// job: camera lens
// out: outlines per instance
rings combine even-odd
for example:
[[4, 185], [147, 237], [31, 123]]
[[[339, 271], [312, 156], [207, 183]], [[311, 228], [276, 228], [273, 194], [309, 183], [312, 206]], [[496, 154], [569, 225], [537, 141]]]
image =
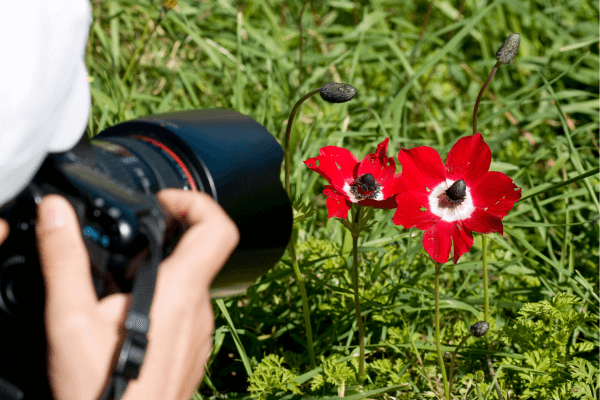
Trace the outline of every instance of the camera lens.
[[7, 282], [5, 290], [6, 296], [8, 300], [15, 304], [19, 303], [18, 297], [20, 292], [24, 291], [23, 290], [23, 289], [19, 287], [22, 285], [15, 284], [15, 282], [19, 282], [12, 279]]
[[165, 188], [174, 188], [203, 191], [213, 197], [235, 222], [240, 233], [240, 243], [211, 286], [211, 296], [223, 297], [242, 293], [260, 276], [273, 266], [283, 255], [291, 234], [292, 216], [290, 201], [281, 184], [280, 174], [284, 151], [271, 133], [250, 117], [230, 110], [212, 109], [187, 111], [148, 117], [116, 125], [100, 133], [92, 142], [95, 167], [131, 188], [153, 194]]
[[180, 188], [186, 190], [196, 189], [204, 191], [202, 181], [195, 171], [188, 168], [185, 162], [170, 149], [161, 143], [142, 136], [136, 136], [123, 138], [119, 137], [91, 141], [95, 161], [95, 167], [100, 169], [105, 174], [129, 187], [149, 194], [157, 192], [165, 188]]
[[5, 261], [0, 267], [0, 308], [7, 313], [15, 316], [32, 311], [32, 307], [39, 303], [43, 298], [43, 286], [40, 274], [34, 274], [34, 267], [28, 263], [26, 257], [18, 253]]

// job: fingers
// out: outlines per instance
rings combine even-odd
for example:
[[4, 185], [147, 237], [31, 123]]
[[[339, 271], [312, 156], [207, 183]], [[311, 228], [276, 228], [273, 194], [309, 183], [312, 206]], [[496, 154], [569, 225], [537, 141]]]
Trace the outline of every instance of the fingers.
[[49, 195], [44, 197], [38, 207], [38, 219], [36, 225], [36, 233], [39, 257], [47, 295], [46, 305], [47, 311], [61, 315], [72, 311], [83, 310], [89, 310], [97, 301], [93, 286], [88, 255], [81, 234], [80, 227], [72, 207], [65, 198], [55, 195]]
[[205, 372], [205, 368], [208, 361], [210, 353], [213, 347], [212, 338], [208, 337], [195, 354], [193, 358], [194, 362], [190, 366], [187, 372], [187, 377], [179, 395], [178, 398], [183, 399], [192, 399], [194, 393], [202, 381]]
[[129, 310], [131, 306], [132, 298], [131, 294], [115, 293], [101, 299], [98, 303], [98, 307], [97, 309], [101, 318], [111, 326], [120, 327], [124, 324]]
[[159, 200], [175, 219], [190, 226], [180, 240], [171, 256], [166, 259], [161, 268], [178, 268], [180, 272], [181, 282], [189, 285], [196, 290], [208, 287], [239, 241], [239, 233], [235, 224], [218, 204], [209, 195], [199, 192], [191, 192], [174, 189], [160, 191], [157, 196]]
[[214, 326], [214, 322], [209, 294], [206, 290], [197, 302], [189, 303], [182, 302], [175, 304], [170, 301], [175, 295], [162, 280], [158, 285], [156, 296], [152, 306], [150, 330], [148, 336], [148, 346], [145, 359], [141, 369], [138, 379], [130, 382], [123, 400], [154, 398], [169, 400], [189, 399], [201, 380], [211, 347], [211, 337]]
[[9, 227], [8, 223], [4, 219], [0, 219], [0, 245], [5, 241], [8, 236], [9, 232]]

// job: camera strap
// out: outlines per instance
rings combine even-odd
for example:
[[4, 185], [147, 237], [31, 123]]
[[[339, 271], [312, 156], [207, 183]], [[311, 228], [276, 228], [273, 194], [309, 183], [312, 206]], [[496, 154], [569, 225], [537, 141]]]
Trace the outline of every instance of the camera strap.
[[117, 347], [112, 365], [114, 371], [108, 382], [100, 399], [105, 400], [113, 399], [120, 400], [125, 392], [130, 379], [137, 379], [144, 359], [148, 342], [147, 335], [150, 325], [149, 315], [155, 289], [159, 265], [162, 260], [162, 250], [161, 245], [164, 234], [164, 220], [160, 219], [144, 217], [140, 219], [141, 231], [148, 239], [150, 253], [136, 277], [133, 285], [132, 296], [132, 304], [125, 323], [125, 335], [121, 347]]

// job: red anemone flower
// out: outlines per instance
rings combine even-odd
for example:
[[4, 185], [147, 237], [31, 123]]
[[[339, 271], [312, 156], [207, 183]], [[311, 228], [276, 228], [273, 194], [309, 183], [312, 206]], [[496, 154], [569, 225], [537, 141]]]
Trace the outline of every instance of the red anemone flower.
[[308, 167], [323, 176], [331, 184], [325, 186], [323, 193], [327, 196], [327, 205], [329, 218], [335, 217], [346, 218], [352, 203], [357, 203], [364, 206], [370, 206], [376, 208], [391, 209], [396, 207], [396, 195], [405, 190], [399, 174], [395, 174], [396, 168], [394, 158], [386, 156], [389, 139], [387, 138], [378, 145], [375, 153], [367, 154], [361, 162], [349, 150], [335, 146], [327, 146], [320, 149], [320, 155], [309, 159], [304, 162]]
[[448, 259], [452, 245], [454, 246], [454, 265], [461, 255], [469, 251], [473, 243], [472, 230], [480, 233], [503, 232], [502, 218], [511, 210], [515, 202], [521, 198], [521, 191], [508, 176], [500, 172], [489, 171], [491, 160], [491, 151], [479, 132], [478, 134], [459, 139], [449, 152], [445, 166], [436, 150], [426, 146], [400, 151], [398, 158], [402, 166], [402, 181], [407, 190], [396, 198], [398, 207], [393, 218], [393, 222], [406, 228], [415, 227], [424, 231], [423, 245], [428, 254], [437, 262], [445, 263]]

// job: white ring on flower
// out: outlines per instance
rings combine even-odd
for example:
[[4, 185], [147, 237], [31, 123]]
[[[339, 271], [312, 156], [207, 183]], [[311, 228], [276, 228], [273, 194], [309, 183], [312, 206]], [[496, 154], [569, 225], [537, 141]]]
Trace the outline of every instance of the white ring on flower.
[[442, 221], [449, 222], [453, 222], [458, 220], [462, 220], [470, 218], [475, 209], [472, 198], [470, 194], [470, 190], [468, 186], [466, 188], [466, 194], [465, 198], [460, 205], [452, 208], [444, 208], [439, 206], [439, 196], [447, 190], [455, 181], [447, 179], [435, 187], [428, 196], [430, 211], [437, 216], [441, 218]]
[[[344, 192], [349, 198], [352, 203], [357, 203], [362, 200], [357, 199], [351, 192], [351, 186], [347, 181], [344, 185], [343, 190]], [[375, 198], [371, 199], [373, 200], [380, 201], [384, 200], [384, 195], [383, 197], [382, 191], [383, 187], [382, 186]]]

